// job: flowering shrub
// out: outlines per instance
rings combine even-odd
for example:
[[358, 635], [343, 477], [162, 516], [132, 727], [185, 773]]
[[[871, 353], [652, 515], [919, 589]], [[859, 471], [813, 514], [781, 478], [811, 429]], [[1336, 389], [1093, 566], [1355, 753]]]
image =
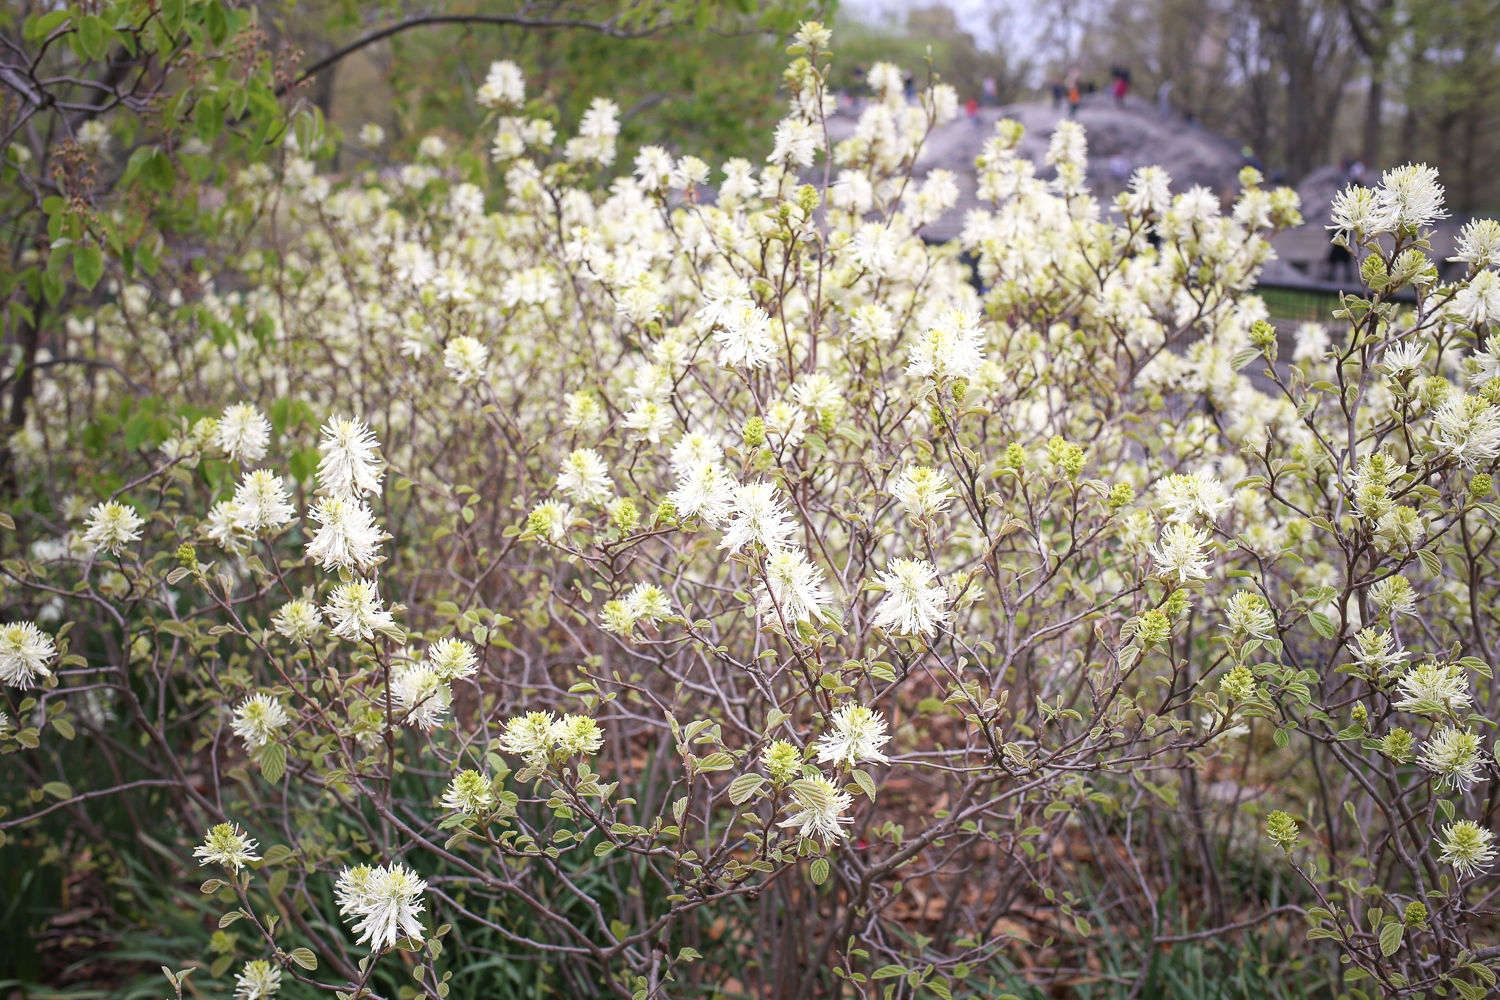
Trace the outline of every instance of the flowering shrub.
[[[215, 272], [116, 280], [117, 295], [57, 333], [59, 353], [91, 345], [150, 398], [63, 365], [49, 370], [16, 451], [31, 503], [4, 570], [13, 623], [0, 634], [4, 746], [34, 779], [71, 766], [84, 736], [150, 772], [183, 823], [208, 834], [194, 854], [214, 876], [204, 885], [255, 956], [236, 967], [237, 996], [257, 1000], [295, 983], [352, 996], [396, 994], [394, 949], [426, 996], [447, 997], [454, 955], [443, 939], [483, 927], [511, 954], [537, 955], [562, 995], [683, 996], [724, 986], [724, 949], [746, 957], [736, 988], [760, 996], [993, 996], [1035, 934], [1045, 956], [1029, 983], [1088, 970], [1097, 915], [1117, 911], [1144, 966], [1159, 946], [1277, 921], [1340, 950], [1349, 995], [1483, 994], [1494, 981], [1488, 800], [1497, 583], [1492, 473], [1500, 453], [1500, 226], [1465, 228], [1463, 281], [1441, 285], [1422, 233], [1443, 211], [1437, 178], [1410, 166], [1339, 198], [1338, 237], [1361, 254], [1368, 294], [1299, 333], [1290, 365], [1253, 285], [1272, 230], [1300, 223], [1296, 196], [1247, 170], [1233, 206], [1143, 167], [1109, 211], [1088, 192], [1084, 132], [1064, 121], [1052, 137], [1046, 179], [1015, 152], [1022, 130], [1002, 121], [977, 161], [981, 199], [959, 245], [927, 246], [917, 232], [957, 199], [951, 175], [912, 176], [926, 133], [957, 110], [940, 83], [908, 105], [896, 69], [879, 65], [854, 138], [827, 148], [826, 30], [807, 24], [785, 77], [792, 104], [767, 163], [708, 164], [649, 146], [611, 183], [618, 110], [603, 98], [564, 142], [513, 66], [498, 65], [479, 94], [496, 111], [493, 189], [477, 159], [429, 141], [417, 163], [336, 183], [314, 168], [327, 140], [311, 128], [286, 145], [279, 172], [246, 168], [224, 193], [221, 231], [264, 233]], [[56, 783], [0, 820], [0, 831], [111, 790]]]

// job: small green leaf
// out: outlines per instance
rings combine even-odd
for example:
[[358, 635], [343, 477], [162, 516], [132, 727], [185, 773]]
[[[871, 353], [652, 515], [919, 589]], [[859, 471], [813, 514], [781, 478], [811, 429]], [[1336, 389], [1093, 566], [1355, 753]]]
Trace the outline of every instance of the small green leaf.
[[1320, 612], [1309, 612], [1308, 618], [1314, 630], [1321, 636], [1327, 639], [1331, 639], [1335, 637], [1337, 629], [1327, 615]]
[[729, 799], [736, 806], [741, 805], [748, 801], [760, 790], [764, 783], [764, 779], [759, 774], [749, 773], [736, 778], [729, 786]]
[[810, 874], [813, 882], [819, 886], [825, 883], [829, 874], [829, 864], [826, 858], [817, 858], [812, 863], [810, 867]]
[[101, 250], [94, 246], [80, 246], [75, 249], [73, 260], [75, 276], [85, 289], [91, 290], [96, 286], [103, 274], [103, 256]]
[[275, 783], [279, 782], [285, 773], [286, 755], [286, 750], [283, 745], [274, 743], [266, 746], [262, 751], [260, 757], [260, 764], [263, 776], [268, 782]]
[[60, 781], [47, 782], [42, 786], [42, 790], [47, 794], [59, 800], [65, 800], [73, 798], [73, 791], [69, 785]]
[[295, 949], [290, 953], [289, 958], [303, 968], [309, 971], [317, 970], [318, 964], [318, 960], [315, 954], [309, 949], [304, 947]]
[[1382, 955], [1391, 956], [1401, 947], [1404, 926], [1399, 920], [1392, 920], [1382, 927], [1379, 934], [1379, 944]]

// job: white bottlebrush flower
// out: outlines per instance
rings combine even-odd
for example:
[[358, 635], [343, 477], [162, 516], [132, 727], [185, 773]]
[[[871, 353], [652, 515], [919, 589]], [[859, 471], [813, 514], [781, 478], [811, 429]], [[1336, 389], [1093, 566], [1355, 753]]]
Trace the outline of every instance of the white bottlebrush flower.
[[384, 609], [374, 584], [359, 579], [335, 588], [323, 610], [333, 625], [331, 630], [334, 635], [351, 641], [372, 640], [377, 633], [399, 640], [405, 637], [391, 612]]
[[1380, 581], [1371, 588], [1370, 595], [1376, 606], [1390, 616], [1415, 614], [1416, 608], [1416, 594], [1409, 581], [1404, 576], [1395, 575]]
[[772, 335], [772, 321], [770, 316], [759, 307], [748, 302], [742, 302], [729, 310], [716, 327], [714, 336], [719, 345], [719, 362], [728, 367], [758, 368], [768, 363], [774, 354], [776, 345]]
[[1159, 544], [1149, 551], [1156, 563], [1158, 571], [1165, 576], [1176, 578], [1180, 584], [1196, 579], [1206, 579], [1211, 560], [1204, 550], [1211, 538], [1206, 531], [1200, 531], [1187, 524], [1174, 523], [1164, 526]]
[[573, 451], [563, 462], [557, 478], [557, 487], [577, 503], [598, 504], [606, 502], [614, 495], [614, 485], [608, 471], [608, 466], [595, 450], [590, 448], [581, 448]]
[[397, 705], [404, 716], [406, 724], [429, 732], [442, 722], [451, 704], [452, 697], [451, 688], [430, 664], [424, 662], [404, 666], [396, 671], [391, 681], [391, 691]]
[[644, 399], [638, 400], [622, 420], [622, 426], [632, 432], [632, 440], [658, 443], [671, 432], [674, 423], [672, 411], [657, 401]]
[[1391, 346], [1381, 355], [1380, 366], [1387, 372], [1387, 377], [1401, 383], [1409, 382], [1415, 377], [1424, 373], [1424, 362], [1430, 346], [1425, 340], [1408, 340]]
[[787, 806], [790, 815], [779, 824], [783, 827], [797, 829], [799, 836], [820, 838], [826, 845], [841, 840], [844, 835], [843, 826], [852, 823], [852, 818], [842, 815], [852, 802], [852, 795], [841, 790], [834, 782], [823, 776], [793, 780], [788, 787], [792, 800]]
[[775, 483], [758, 482], [741, 485], [735, 490], [730, 520], [719, 547], [735, 553], [750, 543], [771, 550], [783, 547], [797, 527], [796, 522], [788, 518]]
[[1479, 736], [1471, 730], [1446, 727], [1423, 743], [1418, 761], [1423, 767], [1438, 776], [1438, 787], [1462, 791], [1481, 779], [1481, 770], [1488, 760], [1481, 749]]
[[1216, 521], [1219, 514], [1233, 502], [1225, 493], [1222, 483], [1210, 473], [1200, 471], [1187, 475], [1169, 475], [1158, 481], [1155, 487], [1159, 505], [1167, 522], [1189, 524], [1198, 519], [1211, 523]]
[[735, 493], [739, 485], [727, 471], [717, 464], [707, 463], [689, 467], [679, 476], [677, 488], [667, 493], [667, 499], [672, 503], [680, 518], [697, 518], [707, 525], [715, 526], [727, 520], [733, 510]]
[[900, 259], [901, 238], [886, 224], [874, 222], [860, 224], [849, 243], [848, 250], [853, 266], [869, 271], [876, 278], [890, 277], [895, 274]]
[[1469, 878], [1486, 871], [1498, 854], [1493, 846], [1494, 834], [1471, 820], [1461, 820], [1446, 827], [1441, 838], [1440, 863], [1450, 865], [1464, 877]]
[[19, 622], [0, 625], [0, 683], [24, 689], [33, 688], [37, 677], [52, 677], [51, 663], [56, 658], [57, 650], [53, 638], [42, 631], [32, 622]]
[[295, 642], [307, 643], [322, 633], [324, 625], [321, 613], [317, 606], [308, 600], [295, 599], [282, 605], [272, 619], [272, 626], [278, 633]]
[[1293, 361], [1298, 363], [1322, 361], [1328, 353], [1331, 345], [1331, 337], [1327, 324], [1309, 322], [1300, 324], [1294, 333]]
[[782, 620], [791, 623], [802, 621], [812, 623], [820, 620], [831, 595], [822, 582], [823, 571], [809, 560], [801, 548], [792, 547], [772, 551], [767, 555], [764, 571], [767, 584], [760, 587], [757, 612], [762, 622], [779, 628]]
[[483, 107], [491, 108], [503, 105], [519, 105], [525, 102], [525, 82], [523, 73], [517, 64], [509, 60], [494, 61], [490, 66], [485, 81], [475, 93], [475, 101]]
[[240, 528], [248, 533], [256, 534], [278, 528], [292, 520], [295, 515], [289, 492], [284, 487], [283, 478], [263, 469], [249, 472], [236, 489], [233, 500]]
[[247, 752], [254, 754], [278, 736], [280, 730], [287, 726], [290, 720], [283, 706], [268, 694], [258, 692], [239, 705], [235, 710], [231, 725], [231, 730], [244, 741]]
[[694, 433], [683, 435], [670, 451], [669, 460], [673, 471], [680, 476], [686, 471], [704, 465], [715, 465], [722, 461], [724, 453], [721, 445], [709, 435]]
[[317, 480], [320, 487], [332, 495], [361, 501], [367, 494], [379, 494], [381, 475], [375, 453], [379, 443], [372, 431], [361, 420], [334, 416], [322, 428], [319, 449], [323, 454], [317, 469]]
[[1465, 468], [1473, 468], [1500, 455], [1500, 411], [1479, 396], [1466, 394], [1453, 394], [1439, 408], [1433, 419], [1434, 438], [1456, 457]]
[[216, 425], [216, 443], [231, 458], [245, 464], [252, 464], [260, 461], [266, 454], [272, 430], [271, 424], [259, 410], [251, 404], [241, 403], [227, 407]]
[[672, 612], [670, 598], [660, 587], [650, 583], [639, 583], [633, 587], [624, 600], [633, 618], [639, 621], [656, 622]]
[[1424, 663], [1414, 667], [1399, 679], [1398, 684], [1402, 698], [1393, 704], [1396, 709], [1416, 714], [1446, 714], [1455, 715], [1472, 704], [1467, 680], [1461, 667], [1455, 664], [1443, 665]]
[[566, 715], [555, 724], [552, 734], [557, 748], [567, 757], [597, 754], [603, 745], [603, 730], [593, 718], [579, 715]]
[[1393, 673], [1402, 669], [1405, 661], [1410, 654], [1399, 646], [1390, 630], [1361, 629], [1356, 636], [1351, 655], [1368, 674], [1377, 676]]
[[477, 671], [478, 657], [473, 645], [463, 640], [451, 637], [438, 640], [428, 648], [426, 659], [431, 668], [442, 680], [447, 681], [473, 676]]
[[536, 505], [529, 514], [526, 523], [526, 531], [533, 537], [557, 544], [565, 540], [568, 529], [574, 518], [574, 511], [570, 506], [554, 500], [548, 500]]
[[194, 857], [200, 858], [200, 865], [216, 864], [238, 871], [248, 863], [261, 860], [257, 853], [257, 842], [243, 833], [232, 823], [220, 823], [208, 831], [203, 845], [194, 850]]
[[475, 770], [465, 770], [455, 775], [442, 798], [442, 804], [446, 809], [468, 815], [473, 815], [486, 812], [494, 807], [495, 800], [491, 781]]
[[245, 962], [243, 970], [236, 978], [235, 1000], [267, 1000], [278, 992], [281, 984], [281, 970], [263, 958]]
[[643, 147], [638, 151], [635, 161], [635, 173], [643, 189], [649, 191], [659, 191], [670, 187], [673, 170], [673, 162], [669, 153], [660, 146], [648, 145]]
[[1458, 238], [1455, 255], [1449, 260], [1467, 263], [1473, 270], [1480, 270], [1500, 265], [1500, 222], [1484, 219], [1471, 221], [1463, 227]]
[[565, 394], [564, 400], [566, 408], [563, 422], [565, 426], [587, 432], [597, 430], [603, 427], [606, 416], [604, 409], [597, 396], [590, 392], [582, 391]]
[[198, 527], [198, 532], [203, 538], [227, 552], [234, 555], [242, 555], [248, 546], [244, 520], [239, 506], [232, 500], [223, 500], [213, 506], [202, 523]]
[[373, 512], [362, 502], [339, 496], [325, 496], [318, 498], [308, 515], [320, 525], [307, 545], [307, 553], [324, 571], [339, 568], [367, 568], [383, 561], [377, 550], [386, 536], [375, 521]]
[[88, 513], [83, 540], [95, 552], [106, 550], [112, 554], [119, 555], [125, 546], [139, 540], [141, 536], [139, 528], [145, 523], [132, 507], [115, 501], [110, 501], [91, 507]]
[[912, 345], [906, 371], [915, 378], [930, 378], [938, 382], [974, 378], [984, 362], [984, 340], [977, 318], [971, 314], [956, 309], [945, 312], [928, 331]]
[[948, 620], [948, 596], [945, 590], [934, 582], [937, 578], [936, 568], [928, 561], [897, 559], [890, 562], [887, 571], [878, 575], [877, 584], [887, 592], [877, 609], [873, 621], [875, 626], [900, 635], [931, 635]]
[[1226, 611], [1226, 626], [1233, 634], [1269, 641], [1275, 638], [1275, 618], [1262, 597], [1248, 591], [1236, 591], [1230, 598]]
[[388, 866], [362, 866], [358, 869], [345, 869], [338, 879], [336, 895], [346, 916], [362, 918], [352, 927], [358, 944], [369, 944], [374, 951], [384, 951], [402, 937], [423, 941], [425, 930], [418, 916], [425, 909], [420, 897], [428, 885], [401, 862], [393, 862]]
[[847, 704], [834, 711], [830, 719], [832, 731], [819, 736], [816, 746], [819, 762], [843, 768], [853, 768], [867, 762], [886, 763], [889, 759], [880, 749], [889, 739], [886, 721], [880, 713], [863, 705]]
[[513, 718], [508, 721], [498, 743], [502, 751], [523, 757], [528, 763], [537, 764], [544, 760], [554, 746], [557, 721], [550, 712], [531, 712], [526, 715]]
[[1415, 229], [1431, 225], [1448, 214], [1443, 208], [1444, 188], [1438, 181], [1438, 172], [1425, 164], [1410, 164], [1384, 172], [1377, 194], [1380, 205], [1385, 211], [1392, 227], [1398, 229]]
[[775, 130], [773, 152], [766, 158], [769, 162], [791, 167], [803, 167], [812, 165], [819, 147], [820, 134], [815, 124], [801, 118], [788, 118], [778, 122]]
[[1326, 228], [1339, 231], [1356, 238], [1364, 237], [1390, 231], [1396, 224], [1397, 213], [1392, 207], [1383, 203], [1374, 189], [1352, 185], [1335, 195], [1330, 208], [1331, 224]]
[[444, 355], [444, 365], [458, 384], [463, 385], [470, 381], [478, 381], [483, 379], [489, 355], [489, 349], [473, 337], [465, 335], [452, 338], [447, 344]]
[[928, 519], [948, 509], [954, 495], [943, 472], [924, 466], [910, 466], [902, 471], [892, 491], [897, 500], [902, 503], [910, 516], [921, 519]]

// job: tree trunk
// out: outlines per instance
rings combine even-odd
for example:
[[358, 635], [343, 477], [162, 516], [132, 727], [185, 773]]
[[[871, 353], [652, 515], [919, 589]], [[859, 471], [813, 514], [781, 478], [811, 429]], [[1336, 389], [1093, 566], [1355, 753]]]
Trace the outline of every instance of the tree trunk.
[[1382, 118], [1384, 94], [1384, 66], [1372, 60], [1363, 127], [1362, 158], [1368, 171], [1374, 172], [1381, 160], [1382, 126]]

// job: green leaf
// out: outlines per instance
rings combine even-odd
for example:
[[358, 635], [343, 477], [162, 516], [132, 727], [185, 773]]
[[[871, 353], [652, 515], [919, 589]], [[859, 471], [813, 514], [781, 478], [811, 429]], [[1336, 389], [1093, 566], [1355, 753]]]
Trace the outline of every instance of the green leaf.
[[1404, 925], [1398, 920], [1391, 920], [1382, 927], [1379, 934], [1379, 944], [1382, 955], [1389, 956], [1393, 954], [1401, 947]]
[[74, 273], [80, 284], [90, 291], [96, 286], [103, 274], [103, 256], [101, 250], [94, 246], [80, 246], [75, 249], [73, 259]]
[[756, 795], [764, 784], [764, 780], [759, 774], [749, 773], [736, 778], [729, 786], [729, 799], [735, 806], [742, 805]]
[[69, 784], [59, 781], [45, 783], [42, 787], [43, 792], [59, 800], [66, 800], [73, 798], [73, 792]]
[[162, 0], [161, 5], [162, 25], [170, 35], [175, 36], [181, 29], [183, 23], [185, 11], [185, 0]]
[[1273, 734], [1273, 740], [1276, 746], [1283, 749], [1289, 745], [1289, 731], [1285, 728], [1277, 728]]
[[876, 970], [871, 976], [871, 980], [877, 980], [900, 977], [906, 975], [907, 969], [898, 965], [888, 965]]
[[1442, 572], [1442, 563], [1438, 556], [1429, 549], [1422, 549], [1417, 551], [1417, 557], [1427, 575], [1434, 578], [1440, 576]]
[[700, 771], [713, 771], [724, 770], [734, 766], [734, 758], [726, 752], [716, 752], [697, 761], [696, 768]]
[[90, 15], [83, 18], [78, 26], [79, 43], [88, 57], [97, 59], [105, 52], [110, 33], [108, 27], [102, 19], [94, 15]]
[[218, 927], [222, 929], [232, 924], [246, 915], [242, 910], [234, 910], [222, 915], [218, 922]]
[[263, 776], [268, 782], [275, 783], [280, 781], [286, 771], [286, 748], [282, 745], [275, 742], [266, 746], [262, 751], [260, 757], [260, 764]]
[[873, 801], [876, 796], [876, 787], [872, 778], [866, 771], [860, 770], [854, 770], [851, 774], [851, 776], [867, 798]]
[[59, 717], [53, 719], [51, 723], [54, 729], [65, 739], [71, 741], [75, 738], [76, 733], [72, 724], [65, 719]]
[[218, 0], [212, 0], [205, 8], [204, 19], [204, 25], [207, 30], [209, 37], [215, 46], [221, 45], [228, 36], [229, 26], [225, 12]]
[[309, 949], [304, 947], [295, 949], [290, 953], [289, 958], [303, 968], [309, 971], [317, 970], [318, 964], [318, 960], [315, 954]]
[[826, 858], [820, 858], [814, 860], [810, 867], [810, 875], [814, 884], [821, 885], [825, 883], [829, 874], [829, 864]]
[[1338, 631], [1328, 616], [1320, 612], [1309, 612], [1308, 618], [1314, 630], [1321, 636], [1327, 639], [1333, 639]]

